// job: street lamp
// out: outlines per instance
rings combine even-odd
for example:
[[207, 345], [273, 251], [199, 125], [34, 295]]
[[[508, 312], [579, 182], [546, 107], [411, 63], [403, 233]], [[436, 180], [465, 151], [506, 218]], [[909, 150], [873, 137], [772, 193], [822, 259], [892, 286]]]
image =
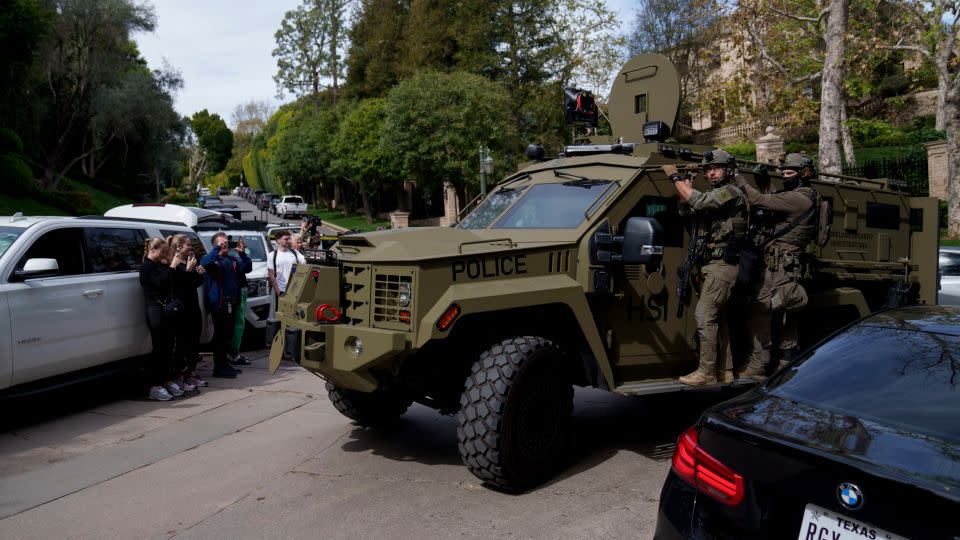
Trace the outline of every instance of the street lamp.
[[479, 148], [480, 182], [480, 187], [481, 195], [485, 195], [486, 191], [486, 177], [493, 174], [493, 167], [494, 161], [490, 153], [489, 149], [481, 145]]

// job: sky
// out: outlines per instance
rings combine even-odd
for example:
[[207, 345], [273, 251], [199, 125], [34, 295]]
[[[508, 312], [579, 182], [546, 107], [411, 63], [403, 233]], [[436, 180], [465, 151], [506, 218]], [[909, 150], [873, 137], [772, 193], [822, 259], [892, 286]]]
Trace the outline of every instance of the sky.
[[[134, 35], [140, 50], [152, 69], [162, 68], [165, 62], [181, 72], [185, 85], [176, 96], [176, 109], [181, 115], [189, 116], [202, 109], [219, 114], [231, 127], [231, 116], [235, 106], [254, 100], [266, 100], [278, 105], [292, 100], [294, 96], [286, 95], [281, 101], [276, 98], [277, 88], [272, 78], [276, 71], [276, 63], [271, 53], [275, 47], [274, 33], [279, 27], [285, 13], [300, 4], [302, 0], [153, 0], [157, 22], [155, 32]], [[620, 13], [622, 28], [625, 32], [633, 18], [635, 0], [607, 0], [607, 6]]]

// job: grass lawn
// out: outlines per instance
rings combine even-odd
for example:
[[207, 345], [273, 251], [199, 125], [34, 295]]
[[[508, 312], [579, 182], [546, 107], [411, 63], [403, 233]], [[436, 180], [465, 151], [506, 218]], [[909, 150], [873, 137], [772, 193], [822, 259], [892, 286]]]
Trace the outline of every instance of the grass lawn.
[[5, 216], [12, 215], [17, 212], [23, 212], [24, 215], [68, 215], [67, 212], [60, 209], [32, 199], [28, 197], [16, 198], [4, 194], [0, 194], [0, 214]]
[[318, 216], [324, 222], [329, 222], [349, 230], [353, 229], [357, 229], [361, 231], [374, 231], [379, 227], [386, 228], [390, 228], [390, 222], [382, 220], [375, 220], [373, 224], [368, 224], [365, 217], [362, 213], [353, 215], [348, 217], [338, 210], [320, 209], [321, 210], [313, 209], [308, 213]]
[[63, 180], [60, 185], [62, 190], [88, 192], [91, 196], [93, 206], [100, 214], [114, 207], [132, 203], [132, 200], [117, 196], [82, 183], [70, 180]]
[[946, 228], [940, 228], [940, 246], [960, 246], [960, 240], [951, 240], [946, 238]]

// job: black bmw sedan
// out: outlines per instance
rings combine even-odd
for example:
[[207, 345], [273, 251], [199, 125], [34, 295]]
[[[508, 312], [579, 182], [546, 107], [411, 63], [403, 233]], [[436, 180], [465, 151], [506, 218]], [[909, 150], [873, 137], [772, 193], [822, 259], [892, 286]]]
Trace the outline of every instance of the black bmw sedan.
[[662, 493], [655, 539], [787, 539], [810, 540], [885, 539], [960, 540], [960, 308], [918, 306], [882, 312], [855, 323], [832, 336], [752, 391], [707, 410], [696, 424], [680, 436]]

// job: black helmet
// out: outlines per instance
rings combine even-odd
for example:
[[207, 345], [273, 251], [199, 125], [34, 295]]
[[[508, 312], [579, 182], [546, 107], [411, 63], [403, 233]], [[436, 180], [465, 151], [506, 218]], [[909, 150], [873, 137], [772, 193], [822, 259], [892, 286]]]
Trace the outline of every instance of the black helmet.
[[784, 185], [785, 189], [791, 190], [801, 185], [807, 185], [813, 177], [815, 173], [813, 159], [802, 153], [790, 153], [780, 157], [780, 163], [779, 168], [781, 171], [786, 170], [792, 170], [797, 172], [795, 179], [785, 180]]
[[719, 185], [731, 180], [734, 176], [737, 167], [737, 163], [735, 157], [727, 151], [718, 148], [704, 153], [701, 162], [701, 166], [705, 173], [707, 167], [714, 166], [722, 166], [724, 169], [724, 177], [716, 184]]
[[732, 168], [736, 166], [736, 161], [735, 157], [725, 150], [719, 149], [720, 148], [708, 151], [704, 154], [700, 165], [704, 168], [711, 165], [721, 165], [727, 168]]

